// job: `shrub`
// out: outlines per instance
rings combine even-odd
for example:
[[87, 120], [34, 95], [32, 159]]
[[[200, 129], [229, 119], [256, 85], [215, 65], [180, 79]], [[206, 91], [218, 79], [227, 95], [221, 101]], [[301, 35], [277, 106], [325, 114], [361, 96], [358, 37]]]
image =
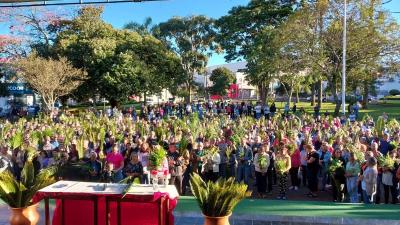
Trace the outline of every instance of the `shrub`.
[[389, 91], [389, 94], [393, 96], [400, 95], [400, 91], [397, 89], [393, 89]]

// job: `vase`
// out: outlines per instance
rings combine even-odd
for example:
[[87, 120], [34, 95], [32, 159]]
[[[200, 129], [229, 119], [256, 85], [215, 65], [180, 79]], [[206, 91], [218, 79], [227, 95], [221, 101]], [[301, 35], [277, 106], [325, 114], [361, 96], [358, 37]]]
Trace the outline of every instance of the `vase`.
[[152, 183], [153, 189], [155, 192], [159, 191], [159, 187], [158, 182], [159, 181], [158, 176], [153, 176], [152, 179]]
[[230, 225], [229, 220], [230, 215], [231, 217], [231, 214], [226, 216], [220, 217], [209, 217], [204, 215], [204, 225]]
[[10, 225], [35, 225], [37, 224], [39, 220], [39, 216], [40, 216], [37, 210], [38, 204], [40, 203], [36, 203], [36, 204], [27, 207], [19, 208], [10, 208], [11, 214], [9, 219]]

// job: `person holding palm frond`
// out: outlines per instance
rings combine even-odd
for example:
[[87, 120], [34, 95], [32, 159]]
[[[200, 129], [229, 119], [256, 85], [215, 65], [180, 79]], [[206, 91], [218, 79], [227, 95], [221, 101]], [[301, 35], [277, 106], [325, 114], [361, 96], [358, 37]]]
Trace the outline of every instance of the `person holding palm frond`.
[[277, 153], [275, 164], [276, 162], [276, 167], [278, 179], [279, 193], [278, 199], [286, 200], [287, 199], [286, 194], [288, 178], [288, 174], [289, 170], [291, 167], [291, 159], [288, 153], [288, 147], [282, 143], [280, 143], [280, 148]]
[[246, 138], [241, 139], [241, 144], [236, 147], [236, 157], [238, 160], [237, 172], [236, 181], [239, 182], [243, 181], [244, 183], [248, 185], [249, 183], [249, 179], [251, 175], [251, 166], [253, 162], [253, 154], [252, 150], [249, 146]]
[[262, 198], [265, 197], [267, 188], [267, 175], [268, 167], [270, 163], [270, 159], [268, 154], [266, 150], [268, 148], [264, 145], [260, 147], [255, 155], [254, 160], [255, 171], [256, 179], [256, 183], [257, 187], [258, 197]]
[[354, 153], [351, 153], [350, 156], [349, 160], [346, 165], [345, 168], [345, 173], [347, 190], [350, 200], [351, 203], [358, 203], [359, 201], [358, 199], [357, 180], [360, 173], [360, 166]]

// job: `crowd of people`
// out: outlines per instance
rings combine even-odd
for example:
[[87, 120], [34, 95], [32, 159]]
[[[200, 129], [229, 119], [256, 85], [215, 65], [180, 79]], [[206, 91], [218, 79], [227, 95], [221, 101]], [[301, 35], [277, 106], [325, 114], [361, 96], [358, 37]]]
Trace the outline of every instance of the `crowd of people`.
[[[308, 197], [315, 198], [328, 193], [325, 189], [332, 188], [332, 201], [358, 203], [387, 203], [397, 204], [399, 199], [400, 161], [400, 126], [396, 120], [388, 118], [386, 114], [374, 119], [368, 116], [357, 120], [344, 117], [333, 117], [326, 113], [322, 116], [317, 108], [312, 116], [302, 110], [286, 107], [281, 113], [276, 107], [274, 103], [270, 105], [238, 103], [209, 104], [166, 104], [158, 106], [143, 106], [137, 111], [133, 109], [123, 111], [111, 110], [104, 112], [86, 112], [78, 116], [61, 112], [55, 113], [49, 118], [39, 118], [28, 121], [22, 119], [14, 123], [4, 122], [1, 127], [1, 138], [8, 141], [2, 143], [0, 154], [0, 171], [11, 170], [18, 180], [29, 150], [35, 151], [34, 164], [37, 170], [53, 165], [57, 165], [69, 170], [60, 175], [60, 179], [71, 179], [69, 174], [81, 173], [81, 179], [105, 182], [118, 182], [127, 177], [132, 177], [135, 182], [146, 184], [151, 183], [150, 172], [153, 166], [149, 158], [152, 151], [157, 148], [165, 149], [166, 155], [162, 168], [170, 174], [170, 183], [176, 186], [179, 193], [183, 195], [190, 194], [190, 175], [197, 172], [205, 181], [215, 181], [221, 178], [234, 177], [239, 182], [244, 182], [254, 189], [255, 197], [263, 198], [271, 194], [275, 187], [278, 199], [287, 200], [287, 190], [298, 191], [301, 186], [308, 187]], [[16, 136], [22, 139], [19, 145]]]

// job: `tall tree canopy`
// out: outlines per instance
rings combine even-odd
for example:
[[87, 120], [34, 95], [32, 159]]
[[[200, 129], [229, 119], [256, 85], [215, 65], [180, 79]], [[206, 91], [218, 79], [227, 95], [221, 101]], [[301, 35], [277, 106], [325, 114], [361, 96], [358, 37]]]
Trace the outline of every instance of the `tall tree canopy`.
[[83, 97], [94, 97], [98, 94], [110, 100], [112, 105], [116, 105], [120, 102], [127, 99], [128, 96], [150, 93], [156, 93], [167, 87], [171, 87], [184, 80], [182, 78], [184, 75], [178, 56], [171, 51], [160, 41], [148, 33], [139, 33], [132, 31], [114, 29], [111, 25], [104, 22], [101, 18], [102, 8], [85, 7], [80, 10], [77, 17], [73, 19], [59, 35], [56, 44], [57, 52], [71, 60], [76, 67], [83, 68], [88, 71], [89, 77], [88, 81], [79, 89], [76, 96]]
[[281, 25], [295, 9], [296, 0], [272, 0], [268, 1], [262, 0], [251, 0], [247, 6], [240, 6], [232, 8], [227, 15], [220, 18], [216, 23], [220, 30], [218, 40], [226, 54], [225, 58], [229, 61], [243, 59], [247, 61], [248, 73], [247, 79], [254, 85], [257, 85], [262, 101], [265, 103], [269, 85], [277, 71], [272, 66], [272, 61], [277, 49], [271, 43], [274, 37], [274, 30]]
[[187, 101], [191, 101], [191, 91], [194, 84], [194, 75], [203, 71], [208, 62], [208, 58], [213, 50], [218, 51], [218, 46], [215, 42], [216, 31], [213, 25], [213, 20], [203, 16], [193, 16], [189, 17], [174, 17], [165, 22], [159, 24], [154, 31], [157, 37], [164, 41], [173, 51], [179, 55], [183, 69], [185, 70], [187, 77], [185, 85], [188, 92]]
[[[304, 70], [322, 75], [322, 78], [327, 80], [330, 91], [336, 104], [335, 113], [339, 113], [341, 102], [339, 97], [340, 93], [343, 60], [342, 55], [343, 49], [342, 45], [343, 37], [343, 0], [322, 0], [314, 3], [304, 4], [302, 8], [298, 11], [281, 27], [275, 43], [280, 49], [276, 63], [281, 65], [280, 70], [286, 73]], [[400, 49], [399, 26], [389, 13], [382, 8], [381, 1], [373, 0], [349, 1], [348, 31], [349, 35], [347, 41], [347, 61], [348, 91], [362, 91], [364, 95], [364, 100], [368, 100], [368, 93], [381, 68], [396, 68], [398, 64], [398, 56]]]

